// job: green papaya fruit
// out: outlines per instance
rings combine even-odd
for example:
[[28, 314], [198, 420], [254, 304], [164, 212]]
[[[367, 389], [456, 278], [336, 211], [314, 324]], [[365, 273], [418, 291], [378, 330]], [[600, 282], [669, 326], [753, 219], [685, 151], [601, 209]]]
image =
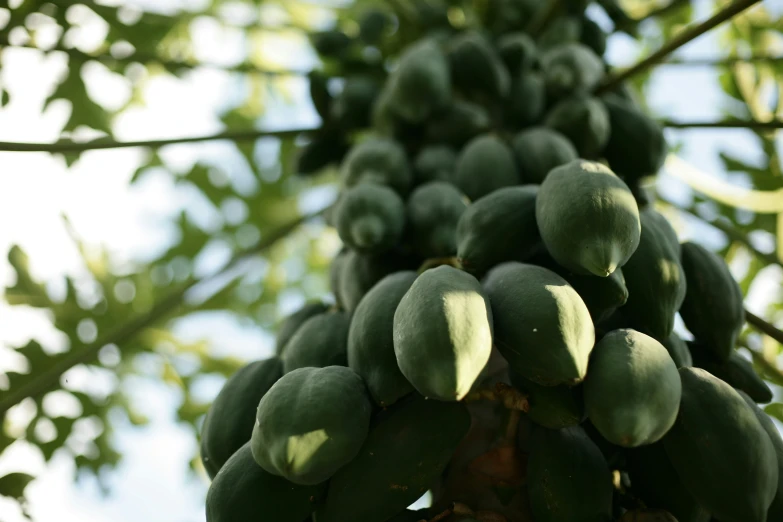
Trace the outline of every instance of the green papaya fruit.
[[504, 98], [508, 95], [510, 84], [509, 74], [502, 61], [488, 39], [481, 33], [475, 30], [466, 30], [452, 37], [449, 43], [447, 53], [452, 79], [456, 88], [467, 94], [495, 98]]
[[365, 43], [371, 45], [377, 45], [383, 38], [384, 34], [391, 25], [392, 21], [390, 16], [383, 10], [376, 8], [369, 8], [363, 12], [359, 18], [359, 39]]
[[327, 481], [335, 472], [355, 458], [359, 452], [369, 432], [372, 405], [362, 378], [348, 367], [330, 366], [323, 368], [299, 368], [286, 374], [272, 386], [259, 402], [251, 440], [252, 454], [258, 465], [271, 474], [281, 476], [294, 484], [313, 485]]
[[627, 460], [632, 492], [650, 508], [664, 509], [676, 517], [678, 522], [706, 522], [710, 521], [710, 515], [695, 499], [682, 483], [667, 455], [662, 441], [652, 444], [639, 447], [627, 452]]
[[608, 112], [603, 104], [596, 98], [584, 95], [570, 97], [560, 101], [550, 110], [545, 119], [545, 125], [558, 131], [570, 139], [577, 149], [580, 158], [593, 159], [600, 158], [610, 135], [610, 124]]
[[344, 186], [349, 187], [363, 183], [375, 183], [389, 186], [400, 194], [406, 194], [412, 183], [412, 175], [404, 148], [398, 143], [392, 140], [384, 138], [370, 138], [356, 145], [349, 151], [341, 166], [341, 178]]
[[328, 305], [320, 301], [315, 301], [306, 303], [295, 312], [286, 317], [279, 326], [276, 338], [276, 355], [281, 356], [287, 344], [303, 323], [311, 317], [325, 313], [328, 309]]
[[667, 350], [674, 361], [678, 368], [693, 366], [693, 359], [687, 344], [680, 336], [673, 332], [662, 344]]
[[456, 254], [456, 230], [458, 222], [468, 205], [462, 193], [450, 183], [439, 181], [432, 181], [419, 186], [411, 194], [406, 204], [408, 226], [415, 252], [423, 258], [435, 258], [452, 256]]
[[297, 485], [264, 470], [254, 461], [249, 441], [234, 453], [215, 477], [208, 490], [206, 501], [206, 522], [260, 522], [266, 520], [277, 522], [304, 522], [321, 499], [325, 496], [325, 485]]
[[641, 229], [638, 206], [626, 184], [608, 168], [599, 163], [582, 160], [576, 160], [552, 170], [541, 185], [536, 204], [536, 217], [539, 231], [548, 251], [557, 262], [577, 274], [592, 274], [603, 277], [609, 276], [615, 269], [624, 265], [635, 251], [639, 243]]
[[365, 253], [382, 253], [394, 247], [401, 239], [405, 225], [405, 204], [401, 197], [389, 187], [372, 183], [363, 183], [344, 190], [336, 205], [334, 218], [339, 236], [343, 243], [355, 250]]
[[446, 145], [432, 145], [421, 148], [414, 161], [414, 166], [415, 178], [418, 185], [432, 181], [438, 181], [453, 182], [457, 159], [457, 154], [455, 150]]
[[331, 106], [331, 118], [342, 128], [350, 130], [364, 128], [370, 126], [371, 122], [372, 109], [380, 91], [380, 86], [374, 78], [366, 75], [354, 75], [346, 79], [342, 91], [335, 98]]
[[315, 134], [307, 144], [296, 153], [296, 173], [300, 176], [307, 176], [315, 174], [327, 167], [334, 164], [338, 164], [344, 159], [350, 148], [343, 133], [336, 132], [322, 133]]
[[470, 273], [480, 276], [496, 265], [508, 261], [525, 261], [541, 243], [535, 219], [535, 204], [538, 187], [534, 185], [501, 188], [471, 203], [459, 220], [456, 233], [457, 253], [461, 266]]
[[523, 183], [541, 184], [552, 169], [568, 163], [578, 158], [578, 152], [572, 143], [563, 135], [559, 132], [546, 127], [533, 127], [520, 132], [514, 136], [511, 144]]
[[613, 170], [627, 179], [638, 179], [656, 174], [663, 164], [668, 153], [668, 148], [661, 125], [643, 112], [632, 102], [612, 93], [601, 96], [601, 101], [608, 111], [611, 133], [604, 149], [604, 156]]
[[338, 29], [333, 29], [314, 33], [311, 36], [311, 43], [318, 54], [324, 57], [335, 58], [341, 57], [352, 45], [354, 40], [344, 32]]
[[602, 322], [614, 313], [617, 308], [621, 307], [627, 302], [629, 294], [626, 284], [622, 268], [618, 268], [607, 277], [599, 277], [592, 275], [581, 275], [569, 273], [559, 273], [576, 290], [586, 305], [595, 324]]
[[527, 485], [532, 511], [536, 522], [603, 522], [610, 519], [613, 493], [612, 477], [606, 461], [600, 451], [578, 425], [558, 430], [539, 428], [534, 431], [527, 468]]
[[547, 94], [550, 99], [556, 100], [580, 93], [589, 93], [600, 83], [605, 74], [604, 65], [600, 57], [595, 54], [590, 48], [581, 43], [571, 42], [550, 49], [542, 55], [542, 65], [547, 86]]
[[228, 379], [208, 410], [201, 430], [200, 441], [200, 457], [209, 477], [213, 479], [233, 454], [249, 440], [255, 420], [255, 410], [261, 398], [283, 374], [281, 359], [275, 357], [268, 359], [249, 363], [238, 370]]
[[309, 85], [309, 94], [314, 107], [319, 116], [325, 121], [329, 120], [331, 116], [331, 106], [333, 102], [333, 97], [328, 87], [329, 79], [322, 71], [313, 69], [308, 75]]
[[581, 35], [579, 39], [580, 42], [588, 47], [598, 56], [603, 56], [606, 51], [607, 45], [607, 35], [596, 22], [587, 16], [583, 16], [581, 20]]
[[361, 451], [351, 462], [332, 477], [325, 503], [316, 509], [315, 518], [317, 522], [384, 522], [421, 497], [445, 469], [457, 447], [470, 428], [471, 418], [464, 404], [426, 400], [420, 396], [414, 395], [379, 414]]
[[666, 452], [680, 479], [696, 500], [722, 522], [764, 522], [777, 490], [778, 472], [774, 446], [751, 408], [731, 386], [699, 368], [680, 368], [679, 372], [682, 380], [682, 400], [677, 421], [663, 440]]
[[581, 386], [570, 387], [565, 385], [551, 386], [543, 386], [535, 383], [510, 370], [510, 379], [513, 386], [518, 390], [527, 394], [529, 409], [526, 413], [528, 418], [540, 426], [551, 429], [559, 429], [580, 424], [585, 418], [585, 410]]
[[511, 124], [520, 127], [526, 127], [538, 123], [544, 115], [547, 103], [546, 96], [546, 86], [542, 75], [537, 72], [527, 71], [522, 73], [512, 82], [510, 98], [505, 108], [507, 112], [506, 116]]
[[756, 373], [751, 363], [736, 352], [732, 352], [727, 360], [723, 361], [717, 358], [712, 350], [701, 344], [689, 341], [688, 346], [693, 358], [693, 366], [703, 369], [737, 389], [741, 390], [751, 397], [756, 403], [770, 403], [774, 397], [772, 391], [762, 378]]
[[725, 261], [716, 254], [693, 242], [682, 243], [682, 265], [687, 283], [687, 290], [679, 312], [688, 329], [698, 341], [709, 347], [720, 360], [727, 360], [734, 350], [739, 334], [745, 322], [745, 317], [742, 292], [738, 284], [734, 279]]
[[420, 264], [420, 259], [393, 251], [378, 255], [365, 255], [350, 249], [340, 264], [339, 291], [343, 308], [347, 312], [352, 313], [364, 295], [379, 281], [387, 275], [397, 271], [416, 269]]
[[350, 317], [345, 311], [334, 311], [313, 316], [304, 322], [288, 342], [282, 357], [283, 363], [283, 370], [286, 374], [298, 368], [309, 367], [347, 366], [347, 340]]
[[575, 16], [566, 15], [557, 17], [550, 22], [544, 29], [536, 42], [539, 49], [543, 52], [570, 43], [576, 43], [580, 42], [582, 31], [581, 19]]
[[665, 510], [643, 509], [634, 509], [636, 510], [626, 511], [619, 520], [619, 522], [680, 522], [672, 514]]
[[574, 289], [561, 277], [546, 268], [515, 262], [507, 262], [494, 267], [483, 280], [484, 289], [491, 303], [495, 330], [495, 343], [500, 352], [507, 360], [511, 369], [533, 382], [546, 386], [554, 386], [560, 384], [575, 385], [582, 381], [586, 375], [589, 356], [595, 341], [594, 328], [587, 307]]
[[506, 67], [511, 78], [517, 78], [526, 73], [530, 72], [534, 67], [538, 67], [539, 63], [538, 49], [533, 39], [527, 34], [523, 32], [515, 32], [501, 36], [496, 43], [498, 54]]
[[400, 57], [397, 67], [387, 80], [391, 86], [391, 94], [396, 113], [407, 121], [414, 123], [420, 123], [426, 120], [434, 112], [447, 106], [451, 98], [451, 88], [452, 80], [448, 61], [446, 56], [435, 42], [429, 39], [425, 39], [413, 44], [406, 49]]
[[487, 4], [486, 26], [490, 28], [494, 34], [504, 35], [510, 32], [518, 33], [525, 28], [536, 14], [541, 2], [537, 0], [496, 0]]
[[635, 447], [656, 442], [666, 434], [675, 422], [679, 408], [682, 390], [677, 367], [665, 348], [653, 338], [631, 329], [620, 329], [607, 333], [593, 348], [587, 377], [584, 386], [584, 398], [587, 414], [598, 431], [610, 442], [622, 447]]
[[673, 331], [675, 315], [680, 308], [686, 293], [686, 278], [680, 260], [680, 247], [676, 233], [666, 218], [650, 207], [640, 212], [641, 224], [641, 236], [637, 250], [623, 267], [629, 298], [622, 311], [630, 327], [651, 336], [660, 342], [666, 342]]
[[435, 114], [427, 126], [425, 135], [427, 140], [434, 143], [446, 144], [460, 149], [470, 140], [491, 128], [491, 121], [488, 112], [480, 105], [462, 100], [455, 100], [449, 107]]
[[783, 442], [783, 438], [774, 423], [767, 414], [758, 407], [750, 396], [742, 391], [738, 392], [754, 412], [762, 427], [769, 437], [775, 450], [779, 478], [776, 493], [773, 501], [767, 513], [767, 522], [771, 522], [779, 520], [783, 520], [783, 478]]
[[393, 324], [395, 312], [402, 298], [409, 289], [417, 277], [416, 271], [400, 271], [387, 276], [371, 288], [358, 304], [351, 321], [348, 337], [348, 365], [363, 378], [375, 403], [382, 407], [391, 405], [414, 389], [399, 369], [395, 355], [393, 335]]
[[344, 262], [351, 251], [347, 247], [342, 247], [331, 261], [329, 269], [329, 280], [330, 290], [334, 297], [337, 306], [342, 309], [345, 306], [342, 304], [341, 289], [342, 271]]
[[485, 134], [472, 139], [462, 150], [458, 157], [455, 170], [455, 185], [472, 200], [478, 199], [500, 188], [518, 185], [520, 181], [511, 148], [498, 137], [490, 134]]
[[625, 458], [627, 449], [612, 443], [605, 439], [593, 424], [588, 417], [581, 425], [590, 440], [598, 447], [611, 469], [625, 469]]
[[425, 271], [417, 278], [400, 302], [394, 314], [393, 326], [394, 348], [398, 365], [402, 373], [418, 392], [426, 397], [446, 401], [459, 401], [468, 393], [489, 359], [492, 348], [493, 321], [489, 301], [482, 291], [480, 283], [472, 275], [446, 265]]
[[450, 25], [448, 17], [448, 5], [442, 0], [414, 0], [413, 7], [417, 22], [423, 27], [429, 30], [444, 28]]

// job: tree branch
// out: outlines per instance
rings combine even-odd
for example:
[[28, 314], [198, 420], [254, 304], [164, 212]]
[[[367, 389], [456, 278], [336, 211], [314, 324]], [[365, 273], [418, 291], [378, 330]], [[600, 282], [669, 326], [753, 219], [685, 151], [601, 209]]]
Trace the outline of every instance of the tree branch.
[[783, 128], [783, 120], [761, 121], [742, 120], [736, 119], [719, 121], [704, 121], [700, 122], [696, 121], [691, 122], [687, 121], [680, 122], [668, 120], [661, 120], [660, 123], [664, 126], [671, 128], [744, 128], [760, 130], [767, 129], [773, 130]]
[[597, 88], [596, 92], [600, 93], [612, 90], [620, 84], [635, 75], [645, 71], [654, 65], [660, 62], [667, 56], [684, 45], [707, 32], [753, 5], [760, 2], [760, 0], [736, 0], [705, 21], [685, 29], [658, 50], [629, 68], [606, 77], [603, 83]]
[[282, 138], [296, 136], [300, 134], [319, 130], [315, 128], [299, 128], [274, 131], [268, 130], [227, 131], [216, 134], [154, 140], [149, 140], [121, 142], [108, 139], [100, 139], [88, 142], [77, 142], [69, 140], [63, 140], [53, 143], [28, 143], [0, 142], [0, 151], [27, 152], [49, 152], [54, 153], [81, 152], [91, 150], [137, 147], [147, 147], [156, 148], [170, 144], [225, 140], [238, 141], [248, 141], [270, 136]]
[[60, 362], [38, 376], [26, 386], [6, 392], [0, 400], [0, 419], [12, 407], [28, 397], [37, 397], [51, 390], [57, 386], [62, 375], [76, 365], [86, 363], [94, 359], [102, 347], [109, 344], [120, 346], [131, 340], [145, 329], [177, 310], [183, 303], [185, 295], [195, 286], [214, 280], [235, 267], [244, 260], [264, 252], [286, 237], [302, 224], [322, 214], [325, 210], [306, 214], [286, 224], [271, 232], [254, 246], [237, 254], [218, 271], [208, 276], [188, 282], [153, 305], [148, 312], [136, 317], [93, 343], [68, 353]]
[[745, 57], [734, 56], [694, 58], [672, 59], [662, 63], [661, 66], [710, 66], [714, 67], [725, 66], [729, 66], [741, 63], [776, 63], [783, 62], [783, 56], [758, 55]]
[[783, 331], [782, 331], [770, 323], [746, 309], [745, 312], [746, 321], [756, 329], [762, 333], [770, 337], [779, 343], [783, 344]]

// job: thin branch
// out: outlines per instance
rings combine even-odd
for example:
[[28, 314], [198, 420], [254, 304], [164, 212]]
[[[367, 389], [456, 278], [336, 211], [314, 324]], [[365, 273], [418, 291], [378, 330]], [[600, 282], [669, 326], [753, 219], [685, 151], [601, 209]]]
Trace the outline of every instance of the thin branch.
[[776, 63], [783, 62], [783, 56], [777, 56], [759, 55], [757, 56], [739, 57], [737, 56], [692, 58], [672, 59], [660, 64], [662, 66], [708, 66], [712, 67], [729, 66], [742, 63]]
[[763, 121], [757, 121], [733, 119], [734, 120], [712, 121], [686, 121], [680, 122], [668, 120], [661, 120], [660, 123], [665, 126], [671, 128], [744, 128], [760, 130], [769, 129], [771, 130], [783, 128], [783, 120]]
[[633, 76], [645, 71], [665, 58], [673, 52], [696, 38], [706, 33], [717, 26], [750, 7], [760, 2], [760, 0], [736, 0], [705, 21], [687, 28], [664, 45], [660, 49], [631, 67], [615, 74], [609, 75], [597, 89], [598, 93], [609, 91]]
[[134, 147], [147, 147], [156, 148], [171, 144], [226, 140], [235, 141], [248, 141], [270, 136], [282, 138], [296, 136], [300, 134], [317, 130], [313, 128], [300, 128], [274, 131], [268, 130], [226, 131], [215, 134], [155, 140], [146, 140], [121, 142], [108, 139], [100, 139], [88, 142], [78, 142], [70, 140], [63, 140], [53, 143], [28, 143], [0, 142], [0, 151], [27, 152], [47, 152], [56, 153], [79, 152], [91, 150], [125, 148]]
[[770, 323], [746, 309], [745, 312], [746, 321], [756, 329], [762, 333], [770, 337], [779, 343], [783, 344], [783, 331], [782, 331]]
[[109, 344], [120, 346], [128, 342], [145, 329], [158, 322], [178, 309], [183, 303], [186, 294], [194, 287], [218, 278], [245, 260], [269, 249], [304, 223], [322, 214], [324, 210], [306, 214], [271, 232], [254, 246], [237, 254], [219, 270], [211, 275], [188, 282], [153, 305], [148, 312], [133, 319], [93, 343], [68, 353], [60, 362], [38, 376], [28, 384], [17, 389], [6, 392], [0, 402], [0, 419], [12, 407], [28, 397], [37, 397], [57, 387], [61, 376], [74, 366], [88, 362], [96, 358], [101, 348]]
[[767, 379], [776, 384], [783, 385], [783, 372], [767, 357], [759, 350], [752, 348], [746, 343], [739, 346], [748, 350], [750, 353], [753, 359], [762, 369], [763, 373], [762, 377], [766, 376]]

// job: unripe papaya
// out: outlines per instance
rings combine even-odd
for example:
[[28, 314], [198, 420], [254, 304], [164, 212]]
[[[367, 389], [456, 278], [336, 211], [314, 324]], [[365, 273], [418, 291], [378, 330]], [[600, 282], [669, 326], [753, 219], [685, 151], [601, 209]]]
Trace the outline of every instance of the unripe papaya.
[[623, 270], [629, 292], [628, 301], [621, 311], [629, 326], [662, 342], [667, 341], [673, 330], [675, 315], [682, 305], [686, 292], [686, 279], [680, 260], [680, 247], [676, 233], [664, 216], [649, 207], [640, 213], [642, 231], [638, 248], [625, 265]]
[[638, 206], [626, 184], [608, 168], [599, 163], [582, 160], [576, 160], [551, 171], [542, 184], [537, 198], [536, 215], [539, 231], [548, 251], [557, 262], [577, 274], [592, 274], [606, 278], [618, 267], [622, 267], [635, 251], [639, 243], [641, 229]]
[[506, 108], [508, 121], [515, 126], [526, 127], [537, 123], [542, 119], [547, 104], [545, 83], [542, 75], [537, 72], [527, 71], [522, 73], [512, 82], [510, 98]]
[[444, 145], [432, 145], [423, 148], [417, 155], [414, 162], [414, 166], [415, 178], [418, 185], [432, 181], [443, 181], [453, 183], [457, 159], [457, 153], [451, 147]]
[[542, 386], [531, 381], [510, 370], [510, 380], [514, 387], [528, 396], [529, 409], [526, 413], [527, 417], [538, 425], [551, 429], [559, 429], [580, 424], [585, 418], [585, 411], [582, 393], [582, 386], [569, 387], [565, 385], [551, 386]]
[[606, 94], [601, 99], [608, 112], [611, 131], [604, 152], [604, 156], [613, 170], [627, 179], [637, 179], [656, 174], [663, 164], [668, 153], [668, 148], [661, 125], [644, 113], [630, 101], [621, 98], [615, 94]]
[[347, 338], [350, 319], [346, 312], [336, 311], [316, 315], [306, 320], [288, 342], [283, 357], [283, 369], [286, 374], [298, 368], [308, 367], [347, 366]]
[[425, 39], [413, 44], [404, 51], [399, 60], [399, 64], [387, 81], [391, 87], [391, 94], [396, 113], [406, 120], [412, 123], [421, 123], [436, 111], [447, 106], [451, 98], [451, 75], [447, 58], [435, 42], [429, 39]]
[[470, 141], [462, 150], [458, 156], [455, 173], [455, 185], [472, 200], [478, 199], [500, 188], [518, 185], [520, 181], [511, 148], [495, 135], [487, 134], [476, 137]]
[[553, 100], [561, 99], [571, 95], [591, 92], [604, 77], [605, 71], [603, 62], [590, 48], [580, 43], [574, 42], [554, 47], [542, 55], [542, 62], [547, 88], [547, 95]]
[[548, 113], [545, 120], [545, 125], [559, 131], [571, 140], [575, 146], [581, 158], [596, 159], [600, 157], [610, 135], [610, 124], [608, 112], [604, 106], [597, 98], [583, 95], [566, 98], [556, 104]]
[[618, 268], [608, 277], [598, 277], [593, 275], [561, 274], [578, 293], [585, 303], [595, 324], [603, 321], [612, 315], [616, 310], [627, 302], [629, 295], [622, 269]]
[[382, 10], [375, 8], [370, 8], [363, 12], [359, 19], [359, 38], [368, 45], [377, 45], [382, 39], [384, 34], [391, 24], [390, 16]]
[[510, 368], [531, 381], [546, 386], [562, 384], [575, 385], [582, 381], [586, 375], [589, 356], [595, 341], [594, 329], [588, 309], [577, 293], [564, 279], [548, 269], [532, 265], [514, 262], [499, 264], [489, 272], [483, 282], [484, 289], [491, 302], [495, 328], [495, 343], [502, 355], [508, 360]]
[[713, 351], [714, 355], [723, 360], [728, 359], [735, 347], [737, 339], [745, 321], [742, 291], [732, 275], [725, 261], [714, 253], [695, 243], [687, 242], [682, 245], [682, 264], [687, 282], [687, 289], [680, 313], [687, 327], [697, 340]]
[[281, 359], [275, 357], [268, 359], [249, 363], [238, 370], [228, 379], [208, 410], [201, 430], [200, 443], [200, 454], [202, 462], [210, 478], [214, 478], [231, 456], [250, 439], [255, 419], [255, 410], [261, 398], [283, 374]]
[[449, 183], [440, 181], [433, 181], [420, 186], [413, 191], [407, 202], [407, 220], [412, 243], [417, 254], [424, 258], [450, 257], [456, 254], [456, 232], [458, 221], [468, 206], [466, 200], [459, 190]]
[[767, 403], [772, 401], [773, 393], [761, 377], [755, 372], [751, 363], [736, 352], [732, 352], [727, 360], [722, 361], [715, 356], [712, 350], [705, 346], [691, 341], [688, 346], [693, 358], [693, 366], [703, 369], [737, 389], [747, 393], [756, 403]]
[[353, 43], [353, 39], [341, 30], [337, 29], [333, 29], [314, 33], [311, 37], [311, 41], [313, 46], [319, 55], [332, 58], [340, 57], [350, 48]]
[[598, 448], [587, 436], [581, 427], [574, 426], [558, 430], [539, 428], [534, 431], [527, 468], [527, 482], [531, 508], [536, 522], [600, 522], [610, 519], [613, 493], [612, 477], [606, 461]]
[[339, 292], [343, 309], [350, 313], [354, 311], [363, 296], [379, 281], [387, 275], [400, 270], [408, 270], [417, 268], [420, 263], [419, 259], [393, 251], [378, 255], [365, 255], [349, 249], [340, 264]]
[[210, 485], [206, 500], [206, 522], [258, 522], [264, 520], [279, 522], [303, 522], [313, 510], [318, 502], [325, 496], [325, 485], [297, 485], [264, 470], [254, 460], [248, 441], [229, 459]]
[[498, 34], [502, 35], [511, 32], [518, 32], [525, 28], [536, 14], [540, 4], [537, 0], [497, 0], [487, 3], [487, 26], [491, 28], [494, 34]]
[[[343, 264], [349, 253], [350, 249], [343, 247], [335, 256], [332, 260], [329, 269], [329, 280], [330, 290], [334, 297], [336, 304], [339, 308], [343, 308], [341, 293], [341, 284]], [[290, 334], [293, 335], [294, 331]]]
[[371, 183], [364, 183], [349, 188], [343, 192], [335, 210], [335, 219], [337, 231], [343, 243], [355, 250], [365, 253], [382, 253], [394, 247], [402, 236], [405, 225], [405, 203], [395, 191], [388, 187]]
[[539, 66], [539, 58], [537, 46], [531, 37], [527, 34], [523, 32], [515, 32], [501, 36], [497, 41], [498, 54], [509, 72], [511, 78], [515, 78], [524, 77], [525, 73], [529, 73], [532, 68]]
[[409, 382], [425, 397], [446, 401], [459, 401], [467, 394], [489, 359], [492, 347], [493, 322], [489, 301], [483, 293], [479, 282], [471, 275], [446, 265], [425, 271], [418, 277], [402, 299], [394, 314], [393, 329], [395, 354], [400, 369]]
[[525, 261], [541, 243], [535, 219], [535, 203], [538, 187], [534, 185], [501, 188], [473, 202], [462, 215], [457, 226], [457, 254], [463, 268], [469, 272], [480, 276], [496, 265], [508, 261]]
[[336, 366], [321, 368], [301, 368], [288, 373], [275, 383], [258, 404], [257, 419], [251, 438], [251, 448], [255, 461], [269, 473], [283, 477], [296, 484], [315, 485], [325, 481], [357, 455], [368, 434], [372, 405], [361, 377], [349, 368]]
[[[326, 502], [315, 511], [316, 522], [385, 522], [421, 497], [441, 475], [471, 425], [471, 417], [464, 404], [427, 400], [414, 394], [378, 414], [366, 442], [357, 457], [331, 478]], [[428, 518], [420, 514], [420, 518]]]
[[579, 43], [582, 31], [582, 25], [579, 17], [566, 15], [558, 17], [551, 21], [540, 35], [536, 43], [538, 47], [542, 52], [571, 43]]
[[339, 132], [332, 132], [328, 134], [322, 132], [312, 136], [311, 141], [298, 151], [296, 157], [296, 173], [300, 176], [307, 176], [312, 175], [333, 164], [338, 164], [344, 159], [350, 148], [345, 135]]
[[276, 354], [280, 356], [291, 338], [305, 321], [314, 316], [324, 313], [328, 310], [328, 305], [320, 301], [316, 301], [306, 303], [299, 309], [285, 318], [279, 326], [276, 338]]
[[448, 48], [448, 60], [454, 85], [461, 91], [470, 95], [476, 95], [493, 98], [505, 98], [509, 93], [510, 80], [508, 71], [487, 38], [476, 30], [467, 30], [451, 38]]
[[590, 48], [599, 57], [604, 55], [607, 45], [607, 35], [596, 22], [587, 16], [583, 16], [581, 20], [581, 31], [580, 42]]
[[546, 127], [533, 127], [516, 134], [512, 141], [512, 146], [523, 183], [541, 184], [549, 172], [553, 169], [577, 159], [578, 155], [576, 148], [566, 137], [559, 132]]
[[466, 143], [475, 137], [489, 130], [491, 126], [490, 116], [484, 108], [477, 104], [462, 100], [455, 100], [449, 107], [433, 115], [431, 121], [427, 123], [426, 136], [428, 141], [445, 144], [461, 149]]
[[584, 385], [584, 397], [587, 414], [592, 423], [609, 442], [624, 447], [635, 447], [656, 442], [668, 432], [676, 420], [682, 391], [677, 367], [664, 347], [653, 338], [630, 329], [620, 329], [607, 333], [594, 347], [590, 360], [589, 373]]
[[682, 367], [679, 371], [682, 382], [682, 398], [677, 421], [663, 440], [666, 452], [682, 482], [700, 504], [723, 522], [764, 522], [767, 518], [767, 512], [776, 494], [778, 483], [778, 468], [773, 444], [751, 408], [732, 387], [702, 369]]
[[371, 122], [372, 109], [380, 91], [380, 86], [374, 78], [367, 76], [351, 76], [346, 79], [342, 90], [331, 105], [331, 111], [332, 119], [343, 129], [358, 129], [368, 127]]
[[769, 437], [775, 450], [779, 479], [776, 494], [767, 514], [767, 522], [771, 522], [779, 520], [783, 520], [783, 479], [779, 478], [783, 476], [783, 438], [775, 425], [768, 415], [757, 406], [749, 395], [741, 391], [738, 392], [754, 412], [762, 427]]
[[401, 271], [387, 276], [376, 284], [362, 299], [356, 309], [351, 321], [348, 338], [348, 365], [363, 378], [375, 403], [382, 407], [391, 405], [414, 389], [399, 369], [394, 349], [393, 326], [395, 312], [402, 298], [410, 288], [417, 276], [415, 271]]
[[630, 476], [632, 492], [650, 508], [663, 509], [675, 516], [678, 522], [707, 522], [711, 519], [709, 513], [697, 502], [693, 496], [682, 483], [668, 457], [662, 441], [653, 444], [639, 447], [627, 452], [628, 471]]
[[341, 177], [343, 185], [347, 187], [370, 182], [389, 186], [401, 194], [406, 194], [412, 184], [412, 177], [405, 151], [401, 145], [392, 140], [384, 138], [370, 138], [354, 146], [346, 156], [341, 167]]
[[672, 332], [668, 338], [662, 343], [667, 350], [674, 361], [678, 368], [693, 366], [693, 359], [688, 346], [684, 340], [676, 333]]

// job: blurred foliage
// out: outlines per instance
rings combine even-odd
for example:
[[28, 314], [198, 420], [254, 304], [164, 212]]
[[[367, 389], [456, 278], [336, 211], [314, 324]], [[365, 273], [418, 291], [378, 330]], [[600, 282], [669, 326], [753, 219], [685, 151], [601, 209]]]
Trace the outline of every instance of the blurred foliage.
[[[345, 78], [355, 74], [382, 77], [399, 49], [420, 36], [420, 23], [441, 23], [445, 30], [471, 25], [489, 14], [493, 0], [399, 0], [388, 2], [363, 0], [343, 5], [290, 0], [208, 0], [195, 11], [145, 1], [148, 11], [124, 2], [110, 4], [88, 0], [24, 0], [12, 2], [7, 23], [0, 28], [0, 63], [15, 45], [67, 56], [67, 71], [56, 83], [46, 103], [64, 99], [72, 108], [61, 130], [62, 138], [89, 129], [92, 135], [112, 136], [113, 123], [120, 114], [145, 103], [145, 87], [156, 74], [184, 77], [195, 67], [223, 68], [236, 81], [239, 100], [217, 116], [227, 130], [247, 130], [261, 125], [270, 106], [292, 104], [292, 82], [307, 82], [322, 127], [301, 137], [273, 137], [235, 143], [226, 158], [203, 157], [184, 172], [166, 163], [156, 152], [150, 153], [130, 181], [138, 184], [150, 173], [164, 173], [175, 181], [178, 190], [192, 194], [217, 217], [206, 226], [185, 208], [171, 224], [177, 232], [175, 241], [152, 259], [120, 262], [107, 251], [87, 247], [72, 229], [72, 237], [82, 255], [84, 272], [55, 281], [40, 281], [30, 272], [28, 258], [18, 246], [7, 253], [16, 281], [4, 291], [7, 304], [43, 310], [67, 342], [61, 351], [45, 345], [33, 335], [25, 345], [12, 348], [27, 362], [25, 371], [7, 373], [6, 389], [0, 388], [0, 402], [27, 386], [36, 392], [8, 412], [1, 412], [0, 454], [19, 439], [36, 446], [47, 462], [58, 452], [69, 454], [79, 469], [99, 478], [120, 460], [111, 432], [120, 421], [139, 426], [147, 422], [124, 383], [138, 375], [156, 378], [181, 393], [177, 419], [197, 430], [208, 403], [197, 400], [194, 390], [200, 375], [228, 376], [245, 361], [216, 354], [208, 342], [179, 340], [172, 329], [179, 319], [219, 311], [272, 332], [281, 319], [280, 296], [297, 292], [306, 299], [327, 295], [326, 273], [335, 238], [319, 224], [304, 227], [269, 249], [207, 285], [195, 271], [200, 259], [218, 250], [230, 258], [252, 249], [279, 227], [299, 216], [301, 194], [333, 183], [336, 165], [357, 130], [336, 116], [330, 78]], [[716, 73], [725, 94], [723, 106], [726, 116], [764, 120], [783, 116], [783, 63], [723, 65]], [[748, 242], [729, 236], [721, 253], [729, 259], [747, 257], [740, 285], [746, 293], [769, 263], [748, 247], [759, 235], [782, 244], [778, 216], [735, 209], [694, 194], [689, 205], [678, 210], [728, 225]], [[771, 131], [749, 131], [755, 138], [757, 163], [728, 151], [720, 154], [726, 171], [757, 190], [783, 189], [780, 150]], [[762, 8], [720, 28], [721, 52], [732, 56], [769, 53], [778, 44], [783, 26]], [[245, 52], [239, 60], [217, 64], [200, 62], [193, 39], [195, 23], [204, 21], [241, 34]], [[656, 48], [694, 20], [696, 3], [678, 1], [679, 6], [626, 30], [639, 36], [640, 56]], [[131, 85], [132, 94], [122, 107], [108, 109], [91, 96], [87, 66], [99, 64]], [[783, 377], [774, 364], [781, 346], [748, 330], [741, 342], [752, 348], [757, 370], [779, 386]], [[294, 43], [313, 56], [316, 72], [308, 77], [296, 71], [287, 75], [275, 56], [273, 43]], [[616, 17], [642, 18], [669, 2], [603, 0], [594, 7]], [[19, 498], [32, 477], [19, 472], [0, 477], [0, 495]], [[83, 32], [102, 26], [106, 36], [93, 47], [75, 44]], [[388, 24], [357, 23], [371, 6], [388, 14]], [[783, 297], [777, 289], [767, 317], [783, 323]], [[222, 159], [252, 174], [250, 183], [238, 184]], [[166, 300], [175, 303], [152, 321], [141, 321]], [[646, 72], [630, 83], [643, 94], [651, 76]], [[57, 401], [75, 405], [67, 416], [50, 406]], [[783, 404], [771, 404], [766, 410], [783, 421]], [[336, 26], [346, 38], [324, 40]], [[43, 377], [55, 375], [54, 386], [38, 386]], [[92, 380], [108, 379], [109, 387], [91, 386]], [[144, 370], [152, 357], [157, 376]], [[69, 166], [80, 157], [76, 153], [65, 156]], [[0, 96], [0, 108], [9, 102], [5, 89]], [[312, 150], [330, 153], [315, 160]], [[128, 329], [136, 321], [143, 326]]]

